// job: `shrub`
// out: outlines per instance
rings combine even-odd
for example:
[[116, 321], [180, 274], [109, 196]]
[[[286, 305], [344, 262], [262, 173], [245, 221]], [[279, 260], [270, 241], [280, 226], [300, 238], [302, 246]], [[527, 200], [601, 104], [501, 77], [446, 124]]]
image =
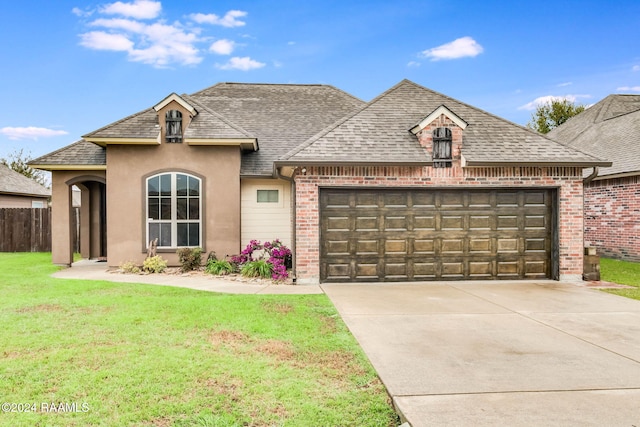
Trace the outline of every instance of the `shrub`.
[[209, 260], [206, 266], [205, 271], [210, 274], [217, 275], [226, 275], [234, 272], [235, 269], [232, 263], [226, 260], [221, 260], [213, 259]]
[[124, 273], [132, 274], [136, 274], [140, 273], [140, 269], [138, 265], [135, 262], [131, 261], [128, 261], [124, 262], [119, 265], [119, 269]]
[[[291, 265], [291, 250], [282, 244], [279, 239], [270, 242], [266, 242], [263, 244], [256, 240], [252, 240], [240, 254], [236, 255], [231, 258], [232, 262], [241, 266], [241, 274], [245, 265], [253, 261], [263, 260], [268, 256], [267, 262], [271, 267], [270, 277], [275, 281], [287, 279], [288, 275], [287, 267]], [[266, 277], [261, 275], [259, 277]]]
[[273, 271], [273, 265], [266, 260], [262, 259], [261, 260], [249, 261], [242, 266], [241, 271], [242, 276], [249, 277], [254, 277], [271, 278]]
[[154, 256], [146, 258], [143, 264], [142, 270], [149, 273], [161, 273], [167, 268], [167, 262], [159, 255]]
[[181, 271], [184, 272], [190, 271], [198, 269], [201, 265], [202, 249], [200, 248], [179, 248], [177, 252], [181, 266]]

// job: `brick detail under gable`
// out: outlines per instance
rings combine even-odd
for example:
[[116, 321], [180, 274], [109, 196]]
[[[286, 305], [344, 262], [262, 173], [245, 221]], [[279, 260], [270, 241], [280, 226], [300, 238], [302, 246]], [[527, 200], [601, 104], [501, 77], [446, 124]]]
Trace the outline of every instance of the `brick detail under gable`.
[[559, 263], [560, 279], [579, 279], [583, 271], [583, 185], [581, 168], [561, 167], [550, 167], [458, 168], [407, 167], [361, 166], [322, 166], [324, 167], [306, 167], [306, 174], [296, 175], [296, 273], [299, 283], [318, 283], [320, 275], [320, 237], [319, 188], [342, 187], [419, 188], [492, 187], [545, 187], [558, 189]]
[[462, 134], [463, 130], [454, 122], [444, 114], [442, 114], [421, 130], [416, 135], [421, 146], [432, 156], [433, 150], [433, 131], [437, 128], [445, 127], [446, 128], [450, 128], [452, 135], [452, 155], [453, 165], [460, 165], [461, 152], [462, 148]]
[[589, 186], [585, 187], [585, 205], [584, 209], [585, 221], [585, 245], [596, 247], [599, 255], [629, 261], [640, 262], [640, 176], [592, 181]]

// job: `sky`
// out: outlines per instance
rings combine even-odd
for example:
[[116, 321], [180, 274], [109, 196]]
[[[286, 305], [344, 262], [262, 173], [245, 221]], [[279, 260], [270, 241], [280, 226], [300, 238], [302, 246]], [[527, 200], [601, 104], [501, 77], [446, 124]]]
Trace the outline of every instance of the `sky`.
[[330, 84], [368, 102], [405, 78], [524, 126], [539, 103], [557, 97], [589, 106], [614, 93], [640, 94], [640, 0], [582, 1], [469, 0], [303, 1], [128, 0], [116, 1], [22, 0], [2, 3], [0, 90], [0, 158], [19, 150], [34, 159], [78, 140], [81, 136], [136, 112], [152, 107], [171, 93], [192, 93], [221, 82]]

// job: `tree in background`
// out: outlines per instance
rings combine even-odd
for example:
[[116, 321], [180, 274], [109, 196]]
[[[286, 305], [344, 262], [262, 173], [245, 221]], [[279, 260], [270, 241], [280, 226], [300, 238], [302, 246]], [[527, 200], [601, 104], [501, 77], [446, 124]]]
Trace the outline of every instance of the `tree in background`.
[[577, 104], [565, 99], [553, 100], [547, 103], [540, 105], [532, 115], [531, 120], [526, 126], [538, 132], [545, 134], [564, 123], [570, 118], [584, 111], [586, 107], [580, 104]]
[[13, 151], [5, 158], [0, 158], [0, 163], [21, 174], [31, 179], [48, 188], [50, 188], [48, 176], [45, 172], [31, 167], [27, 164], [31, 160], [30, 156], [23, 153], [23, 149]]

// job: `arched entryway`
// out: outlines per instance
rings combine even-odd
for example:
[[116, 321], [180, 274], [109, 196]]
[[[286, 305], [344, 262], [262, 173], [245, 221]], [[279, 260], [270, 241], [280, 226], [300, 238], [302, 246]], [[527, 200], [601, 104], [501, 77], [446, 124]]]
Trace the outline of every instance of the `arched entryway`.
[[72, 265], [75, 250], [79, 252], [84, 259], [106, 260], [107, 254], [107, 205], [106, 178], [100, 174], [75, 174], [69, 171], [54, 171], [52, 178], [53, 183], [52, 212], [53, 221], [52, 238], [52, 257], [55, 264]]

